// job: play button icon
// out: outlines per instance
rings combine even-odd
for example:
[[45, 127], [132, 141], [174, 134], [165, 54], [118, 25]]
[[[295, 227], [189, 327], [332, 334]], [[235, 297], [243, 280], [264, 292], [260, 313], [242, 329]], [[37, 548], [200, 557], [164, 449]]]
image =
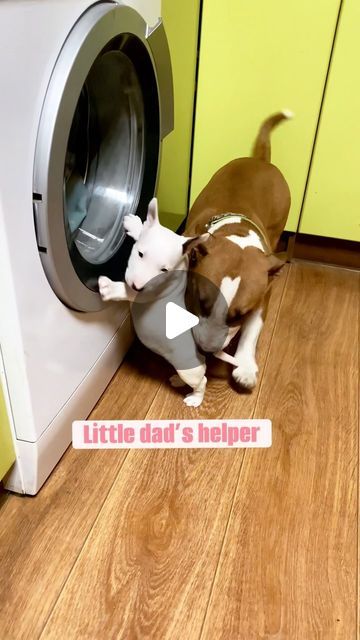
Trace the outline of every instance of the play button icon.
[[[179, 270], [164, 272], [148, 281], [145, 287], [138, 292], [130, 308], [134, 328], [138, 337], [147, 348], [163, 357], [178, 371], [192, 369], [197, 367], [205, 362], [204, 352], [197, 347], [208, 330], [208, 317], [202, 313], [201, 305], [190, 306], [186, 293], [189, 280], [192, 293], [191, 299], [199, 301], [198, 286], [205, 284], [208, 297], [212, 300], [216, 300], [217, 316], [225, 318], [228, 309], [225, 298], [215, 285], [201, 276], [194, 277], [185, 270]], [[211, 344], [213, 352], [221, 350], [228, 333], [225, 321], [223, 329], [221, 325]]]
[[168, 302], [166, 305], [166, 338], [171, 340], [191, 329], [199, 324], [199, 318], [173, 302]]

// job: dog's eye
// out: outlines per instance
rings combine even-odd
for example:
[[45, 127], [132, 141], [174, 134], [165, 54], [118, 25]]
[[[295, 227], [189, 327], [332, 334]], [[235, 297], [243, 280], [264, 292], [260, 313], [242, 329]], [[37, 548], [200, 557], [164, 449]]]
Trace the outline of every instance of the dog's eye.
[[144, 254], [142, 253], [144, 252], [138, 251], [138, 254], [140, 258], [142, 258]]
[[201, 313], [204, 317], [208, 317], [211, 313], [212, 307], [211, 301], [206, 298], [202, 297], [199, 298]]
[[162, 267], [161, 272], [168, 272], [168, 269], [167, 268], [163, 268]]

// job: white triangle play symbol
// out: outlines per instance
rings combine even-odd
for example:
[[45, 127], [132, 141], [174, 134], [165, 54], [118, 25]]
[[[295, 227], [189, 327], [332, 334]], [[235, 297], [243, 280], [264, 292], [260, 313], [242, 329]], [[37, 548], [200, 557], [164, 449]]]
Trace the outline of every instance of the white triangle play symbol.
[[173, 302], [166, 303], [166, 336], [168, 339], [172, 339], [178, 336], [199, 324], [199, 318]]

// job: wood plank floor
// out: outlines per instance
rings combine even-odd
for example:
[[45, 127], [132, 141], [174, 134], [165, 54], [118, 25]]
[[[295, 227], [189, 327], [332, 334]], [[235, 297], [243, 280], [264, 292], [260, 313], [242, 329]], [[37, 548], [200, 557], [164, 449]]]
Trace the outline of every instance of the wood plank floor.
[[200, 412], [183, 405], [181, 393], [168, 386], [169, 367], [140, 348], [134, 349], [119, 370], [92, 414], [94, 418], [266, 417], [273, 420], [273, 446], [265, 450], [78, 451], [69, 449], [40, 493], [35, 498], [0, 495], [0, 640], [37, 639], [202, 639], [351, 640], [358, 637], [359, 403], [359, 333], [360, 273], [306, 263], [293, 263], [274, 283], [269, 312], [259, 346], [260, 377], [256, 390], [250, 394], [236, 393], [225, 380], [211, 379]]

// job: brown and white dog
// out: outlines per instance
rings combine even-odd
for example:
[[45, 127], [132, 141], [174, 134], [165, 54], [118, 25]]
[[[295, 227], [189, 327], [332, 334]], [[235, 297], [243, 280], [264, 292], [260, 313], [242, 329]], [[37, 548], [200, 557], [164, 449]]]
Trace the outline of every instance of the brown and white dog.
[[[196, 236], [184, 244], [184, 249], [189, 255], [189, 269], [188, 302], [193, 313], [203, 317], [196, 339], [203, 352], [214, 352], [218, 334], [226, 328], [228, 337], [224, 348], [241, 328], [241, 332], [234, 358], [237, 366], [231, 374], [237, 383], [251, 390], [256, 384], [258, 368], [256, 361], [256, 346], [264, 322], [265, 300], [272, 275], [285, 264], [273, 254], [286, 223], [291, 201], [289, 187], [281, 172], [271, 163], [270, 134], [274, 126], [292, 116], [291, 112], [284, 111], [270, 117], [262, 124], [255, 143], [252, 157], [246, 157], [233, 160], [217, 171], [195, 201], [189, 214], [184, 236]], [[211, 281], [230, 303], [225, 312], [219, 315], [214, 294], [214, 287], [208, 286], [206, 281]], [[191, 278], [191, 273], [199, 274], [205, 278]]]

